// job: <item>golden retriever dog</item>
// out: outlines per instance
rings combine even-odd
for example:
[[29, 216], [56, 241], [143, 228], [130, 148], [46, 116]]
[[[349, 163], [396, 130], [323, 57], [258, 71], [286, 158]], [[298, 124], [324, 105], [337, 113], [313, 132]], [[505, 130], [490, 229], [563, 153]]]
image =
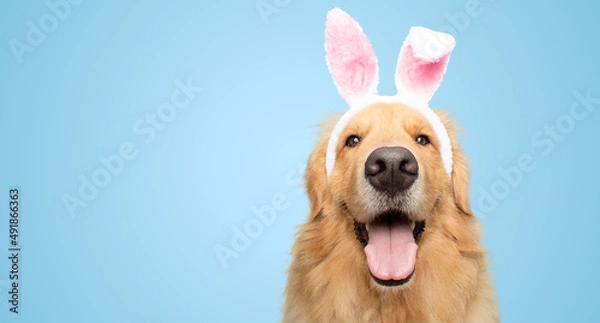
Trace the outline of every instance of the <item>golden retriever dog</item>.
[[355, 21], [339, 8], [329, 12], [326, 27], [327, 61], [336, 86], [350, 107], [348, 112], [324, 125], [322, 135], [309, 159], [305, 177], [311, 208], [307, 222], [300, 227], [292, 252], [283, 308], [284, 322], [302, 323], [327, 322], [460, 322], [484, 323], [500, 321], [494, 289], [487, 270], [486, 250], [480, 244], [479, 226], [470, 208], [467, 164], [456, 139], [456, 129], [446, 114], [431, 110], [427, 103], [441, 82], [455, 40], [450, 35], [439, 33], [420, 27], [413, 27], [401, 48], [396, 74], [397, 96], [376, 96], [378, 77], [377, 62], [370, 44]]

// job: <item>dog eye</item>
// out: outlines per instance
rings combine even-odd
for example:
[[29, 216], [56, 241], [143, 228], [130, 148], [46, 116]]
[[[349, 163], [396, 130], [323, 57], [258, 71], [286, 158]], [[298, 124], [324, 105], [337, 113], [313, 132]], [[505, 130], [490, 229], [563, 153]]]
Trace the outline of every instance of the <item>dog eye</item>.
[[357, 146], [360, 142], [360, 138], [359, 137], [355, 135], [351, 135], [346, 139], [345, 146], [348, 147], [353, 147]]
[[416, 141], [417, 143], [425, 146], [426, 145], [430, 144], [430, 140], [428, 136], [424, 135], [419, 135], [418, 137], [417, 135]]

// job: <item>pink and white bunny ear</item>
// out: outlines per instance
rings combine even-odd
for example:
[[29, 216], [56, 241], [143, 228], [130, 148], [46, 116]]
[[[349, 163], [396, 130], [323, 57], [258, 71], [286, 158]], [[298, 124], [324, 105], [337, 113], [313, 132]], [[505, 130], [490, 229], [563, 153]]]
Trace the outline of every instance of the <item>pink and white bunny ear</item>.
[[326, 59], [330, 72], [341, 96], [349, 103], [359, 97], [371, 94], [376, 94], [379, 80], [379, 74], [376, 56], [371, 44], [360, 26], [354, 19], [341, 9], [335, 8], [328, 12], [326, 23], [326, 35], [325, 39]]
[[438, 32], [422, 27], [412, 27], [401, 48], [398, 60], [395, 79], [398, 92], [399, 95], [411, 96], [423, 102], [429, 102], [439, 86], [445, 73], [450, 54], [455, 46], [455, 39], [449, 34]]

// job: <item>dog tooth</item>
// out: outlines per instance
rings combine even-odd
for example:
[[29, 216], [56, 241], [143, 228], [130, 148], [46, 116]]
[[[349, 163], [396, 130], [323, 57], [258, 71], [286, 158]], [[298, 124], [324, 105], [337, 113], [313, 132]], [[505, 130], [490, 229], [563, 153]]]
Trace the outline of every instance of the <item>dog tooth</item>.
[[411, 230], [414, 230], [416, 225], [415, 221], [411, 221]]

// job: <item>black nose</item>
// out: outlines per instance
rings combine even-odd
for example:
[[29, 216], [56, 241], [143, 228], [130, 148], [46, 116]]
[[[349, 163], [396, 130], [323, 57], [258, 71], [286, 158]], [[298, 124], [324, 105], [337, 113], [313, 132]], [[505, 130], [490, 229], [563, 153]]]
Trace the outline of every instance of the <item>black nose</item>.
[[418, 164], [413, 154], [407, 149], [403, 147], [384, 147], [374, 150], [368, 157], [365, 164], [365, 177], [373, 187], [380, 191], [384, 191], [392, 195], [409, 188], [418, 176]]

